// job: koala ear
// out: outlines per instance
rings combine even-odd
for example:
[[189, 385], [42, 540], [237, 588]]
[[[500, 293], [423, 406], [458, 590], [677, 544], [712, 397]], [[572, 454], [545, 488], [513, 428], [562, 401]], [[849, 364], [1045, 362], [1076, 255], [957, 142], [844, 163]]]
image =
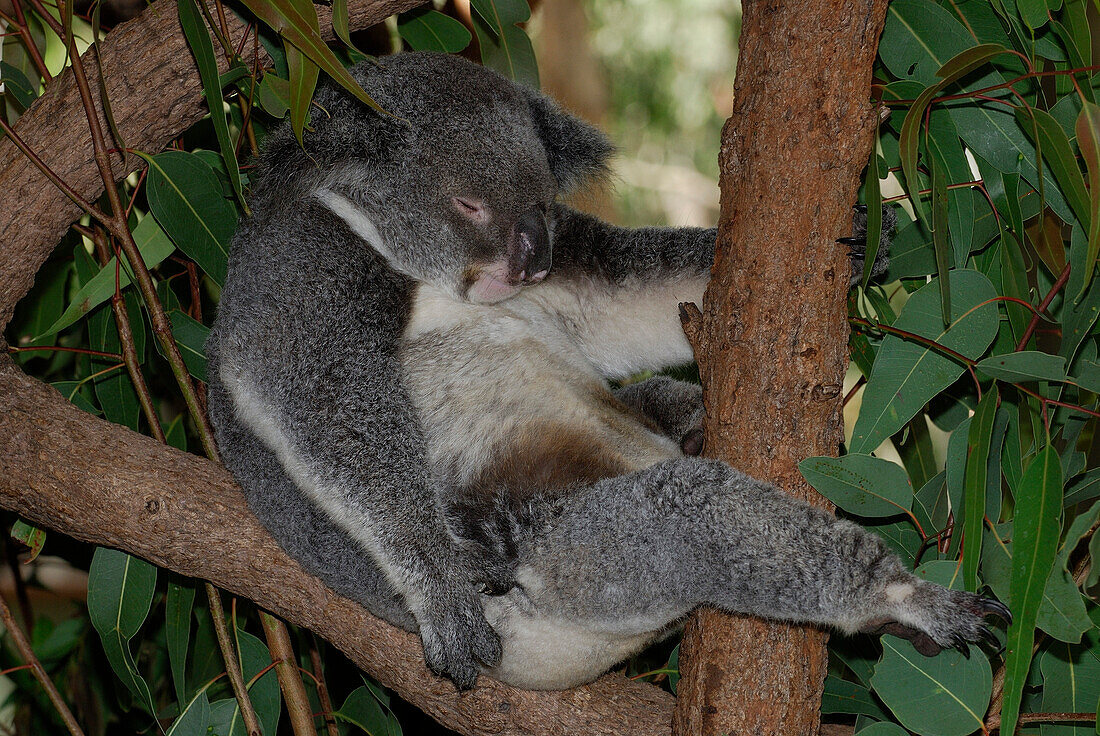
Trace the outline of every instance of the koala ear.
[[549, 98], [537, 92], [528, 92], [528, 100], [535, 128], [543, 144], [551, 170], [561, 190], [566, 193], [574, 190], [590, 179], [605, 176], [608, 172], [607, 161], [614, 151], [612, 144], [601, 131], [564, 111]]

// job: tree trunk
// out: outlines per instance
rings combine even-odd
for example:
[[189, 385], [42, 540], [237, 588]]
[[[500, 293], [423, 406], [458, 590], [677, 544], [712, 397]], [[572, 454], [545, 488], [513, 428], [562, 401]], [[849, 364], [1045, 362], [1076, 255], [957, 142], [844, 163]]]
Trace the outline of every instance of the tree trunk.
[[[827, 505], [801, 478], [796, 464], [807, 456], [836, 454], [843, 439], [840, 396], [847, 359], [846, 295], [850, 270], [845, 249], [834, 240], [849, 233], [859, 177], [870, 150], [876, 117], [869, 100], [872, 63], [885, 16], [886, 0], [862, 0], [854, 4], [835, 0], [746, 1], [732, 114], [724, 129], [720, 157], [721, 214], [715, 267], [700, 316], [686, 327], [696, 340], [706, 405], [707, 453], [821, 506]], [[826, 666], [825, 634], [821, 630], [727, 615], [710, 610], [698, 612], [688, 624], [680, 654], [681, 676], [674, 722], [675, 734], [816, 734], [819, 728], [821, 694]]]

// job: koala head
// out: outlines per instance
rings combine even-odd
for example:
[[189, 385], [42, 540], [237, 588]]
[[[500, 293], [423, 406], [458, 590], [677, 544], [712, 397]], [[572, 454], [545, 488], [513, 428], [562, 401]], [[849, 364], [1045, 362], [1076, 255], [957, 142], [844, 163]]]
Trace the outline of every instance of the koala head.
[[258, 200], [270, 199], [285, 207], [287, 198], [317, 197], [351, 225], [399, 271], [469, 302], [498, 302], [543, 279], [552, 264], [552, 228], [547, 219], [554, 199], [604, 171], [612, 147], [600, 132], [561, 110], [548, 97], [458, 57], [432, 53], [408, 53], [358, 65], [350, 71], [387, 114], [378, 113], [333, 84], [318, 91], [302, 151], [286, 129], [271, 136], [260, 164], [261, 176], [255, 191]]

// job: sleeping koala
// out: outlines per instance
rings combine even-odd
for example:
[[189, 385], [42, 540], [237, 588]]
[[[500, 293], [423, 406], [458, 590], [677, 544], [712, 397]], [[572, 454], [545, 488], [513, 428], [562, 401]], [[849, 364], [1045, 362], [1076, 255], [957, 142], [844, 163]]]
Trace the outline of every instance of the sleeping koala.
[[876, 536], [713, 460], [685, 456], [680, 445], [699, 420], [700, 388], [661, 377], [613, 391], [608, 381], [692, 360], [678, 317], [679, 302], [700, 301], [713, 257], [715, 229], [617, 228], [556, 201], [604, 169], [611, 147], [602, 134], [558, 109], [548, 98], [454, 56], [408, 53], [352, 69], [355, 78], [392, 116], [379, 115], [336, 87], [324, 88], [302, 151], [287, 128], [272, 135], [257, 166], [250, 219], [241, 221], [210, 342], [210, 410], [225, 463], [243, 486], [253, 511], [288, 552], [332, 587], [394, 624], [420, 632], [429, 668], [469, 688], [481, 671], [523, 688], [565, 688], [586, 682], [667, 632], [697, 606], [828, 625], [850, 632], [888, 630], [908, 637], [927, 655], [983, 637], [983, 614], [1008, 612], [999, 603], [914, 578]]

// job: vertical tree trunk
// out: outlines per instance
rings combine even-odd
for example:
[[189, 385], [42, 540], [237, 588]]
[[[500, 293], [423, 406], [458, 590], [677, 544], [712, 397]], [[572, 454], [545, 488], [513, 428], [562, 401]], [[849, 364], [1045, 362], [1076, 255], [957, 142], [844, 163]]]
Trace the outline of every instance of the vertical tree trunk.
[[[733, 110], [723, 132], [720, 159], [721, 211], [716, 262], [700, 320], [686, 326], [697, 335], [697, 352], [705, 393], [707, 454], [821, 505], [826, 505], [802, 480], [796, 464], [808, 455], [835, 455], [843, 439], [841, 413], [842, 380], [847, 361], [846, 295], [850, 270], [845, 248], [834, 240], [849, 233], [859, 176], [870, 150], [876, 115], [869, 101], [871, 69], [886, 10], [886, 0], [746, 0]], [[681, 649], [681, 679], [673, 733], [792, 735], [817, 733], [826, 663], [825, 634], [819, 630], [701, 611], [689, 622]]]

